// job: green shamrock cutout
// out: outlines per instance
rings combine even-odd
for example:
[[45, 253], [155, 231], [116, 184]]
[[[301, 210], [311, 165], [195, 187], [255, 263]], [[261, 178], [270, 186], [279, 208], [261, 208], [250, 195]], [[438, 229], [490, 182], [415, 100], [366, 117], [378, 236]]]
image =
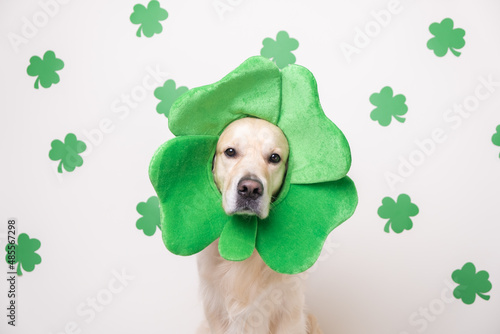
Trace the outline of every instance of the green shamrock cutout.
[[391, 122], [393, 116], [398, 122], [404, 123], [406, 119], [400, 116], [405, 115], [408, 110], [406, 103], [405, 105], [406, 99], [405, 95], [400, 94], [393, 96], [393, 91], [391, 87], [387, 86], [381, 89], [380, 93], [374, 93], [370, 96], [369, 100], [373, 105], [377, 107], [371, 112], [370, 116], [373, 121], [378, 121], [381, 126], [388, 126]]
[[162, 101], [157, 105], [156, 109], [159, 114], [163, 114], [168, 117], [171, 107], [175, 100], [190, 89], [186, 88], [188, 87], [183, 86], [176, 88], [176, 83], [172, 80], [167, 80], [163, 86], [156, 88], [154, 92], [154, 96]]
[[404, 230], [409, 230], [414, 226], [410, 217], [416, 216], [419, 212], [417, 205], [413, 204], [409, 196], [405, 194], [400, 194], [396, 203], [391, 197], [385, 197], [382, 201], [382, 206], [379, 207], [378, 214], [382, 219], [389, 219], [383, 230], [387, 233], [390, 232], [389, 228], [390, 226], [395, 233], [400, 233]]
[[488, 272], [484, 271], [480, 271], [476, 273], [476, 269], [473, 263], [468, 262], [460, 269], [455, 270], [452, 274], [452, 280], [458, 284], [460, 284], [454, 289], [453, 294], [455, 298], [460, 299], [466, 304], [470, 305], [476, 300], [476, 294], [484, 300], [489, 300], [491, 296], [483, 294], [491, 290], [492, 286], [491, 282], [488, 280], [489, 276]]
[[492, 143], [497, 146], [500, 146], [500, 126], [499, 124], [496, 128], [496, 132], [492, 137]]
[[136, 34], [138, 38], [141, 37], [141, 30], [145, 37], [151, 37], [155, 34], [161, 33], [163, 29], [160, 21], [166, 20], [168, 16], [168, 12], [164, 9], [160, 7], [160, 3], [155, 0], [151, 0], [147, 6], [147, 8], [140, 4], [136, 4], [133, 8], [134, 12], [131, 14], [130, 19], [133, 24], [141, 24]]
[[34, 238], [30, 238], [27, 234], [23, 233], [19, 235], [17, 242], [19, 243], [13, 245], [7, 244], [5, 248], [6, 251], [12, 250], [11, 246], [14, 246], [15, 256], [14, 261], [8, 259], [8, 255], [6, 255], [6, 260], [8, 264], [13, 264], [18, 263], [17, 270], [18, 276], [22, 276], [21, 266], [26, 272], [30, 272], [34, 270], [35, 266], [41, 263], [41, 257], [35, 252], [40, 248], [41, 244], [39, 240]]
[[160, 210], [158, 197], [152, 196], [145, 202], [141, 202], [137, 205], [136, 209], [138, 213], [143, 216], [137, 220], [136, 225], [138, 229], [143, 231], [145, 235], [150, 236], [154, 235], [157, 226], [161, 230], [160, 221]]
[[449, 18], [445, 18], [439, 23], [435, 22], [430, 25], [429, 30], [435, 37], [431, 38], [427, 43], [428, 49], [433, 50], [435, 55], [439, 57], [443, 57], [447, 54], [448, 48], [455, 56], [459, 57], [462, 54], [455, 49], [460, 49], [465, 46], [465, 42], [464, 38], [465, 32], [463, 29], [459, 28], [453, 29], [454, 24], [453, 20]]
[[265, 38], [263, 41], [263, 47], [261, 50], [261, 55], [269, 59], [273, 60], [280, 69], [282, 69], [288, 65], [295, 63], [296, 59], [291, 51], [298, 49], [299, 44], [297, 40], [289, 37], [288, 33], [285, 31], [281, 31], [277, 33], [276, 41], [271, 38]]
[[35, 89], [39, 89], [39, 82], [43, 88], [48, 88], [53, 84], [57, 84], [60, 80], [60, 76], [55, 72], [64, 68], [64, 62], [60, 59], [56, 58], [55, 53], [49, 50], [44, 55], [42, 60], [39, 56], [34, 56], [30, 58], [30, 64], [27, 68], [27, 74], [31, 76], [37, 76], [34, 86]]
[[83, 141], [79, 141], [74, 134], [70, 133], [65, 136], [64, 143], [56, 139], [51, 142], [51, 146], [52, 148], [49, 153], [49, 158], [54, 161], [61, 160], [58, 166], [58, 172], [62, 174], [62, 166], [67, 172], [72, 172], [76, 167], [80, 167], [83, 163], [83, 159], [78, 155], [86, 150], [86, 145]]

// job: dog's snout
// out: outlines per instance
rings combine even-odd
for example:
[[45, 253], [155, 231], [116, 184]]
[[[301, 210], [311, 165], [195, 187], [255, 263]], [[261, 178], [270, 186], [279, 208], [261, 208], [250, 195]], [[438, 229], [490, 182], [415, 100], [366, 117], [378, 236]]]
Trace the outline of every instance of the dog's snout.
[[238, 193], [241, 197], [254, 200], [262, 196], [263, 190], [263, 186], [261, 182], [257, 180], [245, 178], [240, 180], [237, 187]]

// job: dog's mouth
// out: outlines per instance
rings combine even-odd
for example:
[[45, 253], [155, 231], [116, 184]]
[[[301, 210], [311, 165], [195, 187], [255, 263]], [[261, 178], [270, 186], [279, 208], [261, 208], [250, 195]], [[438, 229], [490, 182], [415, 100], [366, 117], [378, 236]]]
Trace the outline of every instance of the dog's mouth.
[[234, 214], [240, 214], [255, 215], [260, 216], [262, 215], [261, 204], [260, 198], [256, 200], [243, 198], [238, 198], [236, 202], [236, 206], [234, 210]]
[[[264, 186], [261, 180], [257, 177], [253, 175], [247, 175], [239, 180], [235, 190], [236, 192], [236, 196], [234, 204], [234, 210], [232, 210], [234, 214], [256, 215], [264, 219], [263, 208]], [[265, 215], [267, 216], [267, 212]]]
[[266, 198], [264, 185], [260, 179], [252, 175], [248, 175], [240, 179], [238, 183], [233, 186], [232, 191], [228, 189], [224, 192], [220, 191], [222, 195], [223, 201], [222, 207], [227, 215], [242, 215], [257, 216], [262, 219], [266, 218], [269, 212], [265, 208], [270, 206], [265, 204]]

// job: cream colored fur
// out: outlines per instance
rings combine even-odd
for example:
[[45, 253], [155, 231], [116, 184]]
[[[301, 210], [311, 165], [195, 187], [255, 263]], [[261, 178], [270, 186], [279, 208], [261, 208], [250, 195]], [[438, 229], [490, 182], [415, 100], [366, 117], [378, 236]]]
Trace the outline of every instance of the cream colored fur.
[[[264, 120], [252, 118], [243, 118], [232, 123], [224, 130], [219, 139], [216, 150], [213, 173], [215, 182], [222, 194], [223, 207], [227, 214], [235, 214], [236, 188], [237, 184], [241, 178], [250, 175], [260, 180], [264, 187], [260, 216], [262, 218], [267, 217], [272, 195], [277, 193], [282, 183], [286, 170], [286, 164], [289, 152], [288, 142], [282, 131], [276, 126]], [[279, 154], [283, 160], [277, 164], [269, 163], [269, 156], [274, 153]], [[229, 158], [224, 153], [229, 147], [236, 150], [236, 156]]]
[[[255, 250], [250, 259], [240, 262], [227, 261], [219, 256], [217, 240], [198, 255], [198, 265], [203, 303], [206, 321], [198, 330], [198, 334], [322, 334], [314, 317], [306, 315], [304, 302], [303, 279], [301, 275], [286, 275], [275, 272], [266, 265]], [[234, 214], [236, 187], [240, 178], [250, 175], [260, 180], [264, 187], [259, 212], [255, 213], [262, 218], [267, 217], [272, 196], [278, 192], [283, 181], [286, 170], [286, 163], [288, 156], [288, 144], [285, 137], [279, 128], [266, 121], [250, 118], [244, 118], [230, 124], [220, 136], [214, 160], [214, 179], [222, 194], [224, 210], [229, 214]], [[269, 163], [269, 156], [274, 153], [279, 154], [282, 158], [279, 164]], [[234, 148], [238, 154], [234, 157], [228, 157], [223, 153], [229, 148]]]

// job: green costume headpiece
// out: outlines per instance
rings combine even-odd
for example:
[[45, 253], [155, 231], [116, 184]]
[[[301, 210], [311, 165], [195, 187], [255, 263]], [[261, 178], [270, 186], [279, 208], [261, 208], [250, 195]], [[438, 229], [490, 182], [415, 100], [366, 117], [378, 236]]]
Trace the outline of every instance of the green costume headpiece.
[[[268, 266], [277, 272], [291, 274], [302, 272], [314, 264], [329, 233], [352, 215], [357, 204], [357, 196], [354, 184], [346, 175], [351, 163], [350, 149], [347, 141], [341, 131], [325, 115], [320, 105], [315, 78], [306, 68], [296, 65], [290, 65], [281, 70], [271, 61], [262, 57], [251, 57], [221, 80], [213, 84], [192, 89], [178, 98], [170, 110], [168, 126], [171, 131], [177, 137], [166, 142], [157, 150], [150, 164], [149, 175], [160, 201], [162, 236], [166, 247], [172, 252], [179, 255], [191, 255], [199, 252], [219, 237], [219, 253], [227, 260], [240, 261], [249, 257], [255, 248]], [[222, 207], [222, 197], [214, 182], [212, 174], [212, 162], [219, 136], [228, 124], [243, 117], [256, 117], [270, 122], [280, 127], [288, 140], [290, 151], [286, 178], [277, 199], [272, 203], [268, 218], [262, 220], [254, 216], [226, 215]]]

